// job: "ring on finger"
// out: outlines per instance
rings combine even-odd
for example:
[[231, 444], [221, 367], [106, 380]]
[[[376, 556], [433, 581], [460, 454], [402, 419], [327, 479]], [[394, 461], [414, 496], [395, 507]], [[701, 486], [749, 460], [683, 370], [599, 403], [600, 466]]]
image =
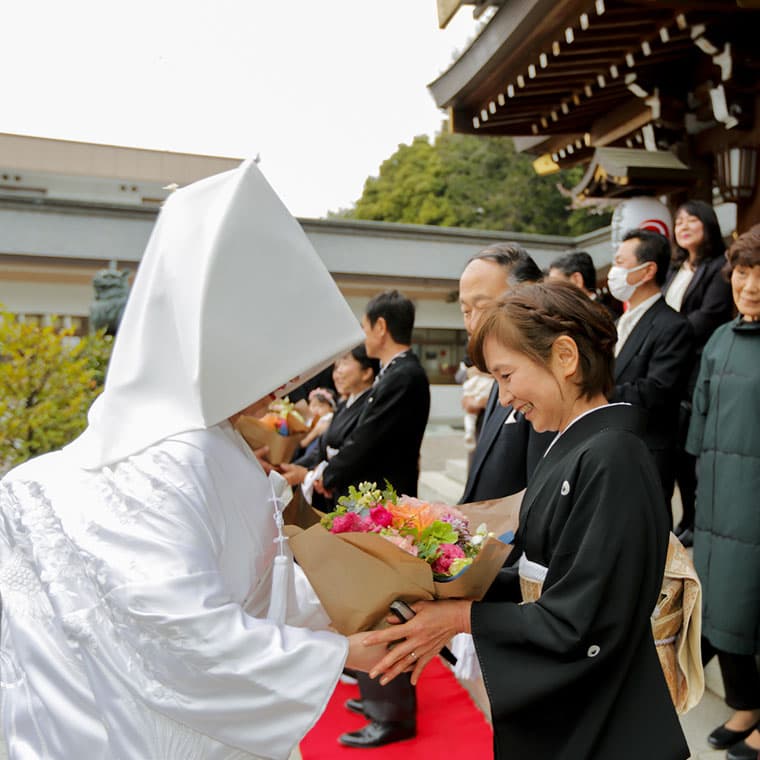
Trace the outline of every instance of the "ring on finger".
[[415, 652], [413, 651], [408, 655], [413, 659], [411, 660], [416, 660], [417, 658], [417, 656]]

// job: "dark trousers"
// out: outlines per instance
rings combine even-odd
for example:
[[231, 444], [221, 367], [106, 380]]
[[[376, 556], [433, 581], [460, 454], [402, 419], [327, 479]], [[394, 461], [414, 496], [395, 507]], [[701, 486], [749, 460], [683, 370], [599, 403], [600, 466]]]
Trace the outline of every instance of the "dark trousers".
[[673, 528], [671, 503], [675, 476], [674, 466], [675, 452], [671, 449], [664, 449], [660, 450], [650, 450], [656, 466], [660, 479], [665, 500], [670, 528]]
[[676, 478], [683, 508], [683, 516], [680, 524], [685, 528], [693, 529], [695, 518], [696, 490], [697, 485], [696, 466], [697, 458], [680, 448], [676, 456]]
[[741, 655], [721, 651], [714, 647], [706, 638], [702, 637], [701, 644], [703, 665], [707, 664], [713, 657], [717, 655], [726, 694], [725, 700], [727, 705], [735, 710], [751, 710], [760, 709], [760, 675], [758, 671], [757, 662], [754, 655]]
[[357, 673], [357, 679], [365, 713], [370, 720], [384, 723], [406, 721], [416, 721], [416, 694], [415, 687], [411, 685], [410, 674], [404, 673], [398, 676], [386, 686], [381, 686], [378, 679], [371, 679], [366, 673]]
[[686, 451], [685, 447], [691, 415], [691, 402], [682, 401], [679, 413], [678, 445], [675, 454], [674, 460], [675, 480], [679, 489], [683, 510], [683, 514], [680, 525], [684, 529], [694, 529], [697, 480], [696, 469], [697, 458]]

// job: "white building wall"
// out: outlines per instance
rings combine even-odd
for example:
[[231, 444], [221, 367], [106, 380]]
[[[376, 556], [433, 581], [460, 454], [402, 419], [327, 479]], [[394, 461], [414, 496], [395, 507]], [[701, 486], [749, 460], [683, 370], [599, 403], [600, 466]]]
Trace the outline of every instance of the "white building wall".
[[10, 281], [0, 280], [0, 303], [5, 310], [16, 313], [33, 314], [47, 314], [81, 316], [88, 316], [89, 306], [93, 299], [93, 289], [92, 285], [66, 283]]

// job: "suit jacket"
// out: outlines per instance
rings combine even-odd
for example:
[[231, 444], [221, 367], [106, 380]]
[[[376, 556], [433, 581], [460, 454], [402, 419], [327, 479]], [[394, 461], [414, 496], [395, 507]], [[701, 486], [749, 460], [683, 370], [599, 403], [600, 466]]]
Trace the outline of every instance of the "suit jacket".
[[660, 298], [646, 311], [627, 338], [615, 362], [615, 386], [611, 400], [630, 403], [647, 410], [648, 416], [643, 438], [650, 450], [655, 451], [673, 448], [676, 442], [678, 429], [678, 414], [683, 386], [691, 370], [694, 356], [694, 336], [689, 321]]
[[528, 421], [520, 414], [515, 414], [512, 406], [502, 407], [498, 401], [498, 385], [494, 383], [484, 415], [484, 420], [473, 456], [467, 481], [460, 503], [465, 503], [498, 498], [516, 493], [525, 488], [533, 471], [556, 434], [552, 432], [536, 433]]
[[482, 601], [472, 604], [471, 626], [491, 705], [496, 760], [526, 757], [532, 760], [635, 760], [646, 755], [661, 760], [682, 760], [690, 755], [665, 682], [654, 644], [650, 616], [659, 595], [668, 546], [668, 524], [664, 500], [649, 453], [634, 433], [640, 412], [634, 408], [615, 406], [595, 410], [569, 426], [536, 468], [521, 505], [517, 549], [524, 550], [527, 559], [547, 567], [540, 603], [519, 604], [497, 600], [514, 598], [518, 588], [514, 572], [503, 571], [494, 586], [503, 582], [511, 588], [495, 589]]
[[[726, 262], [723, 256], [701, 262], [698, 266], [685, 292], [679, 312], [687, 317], [694, 331], [695, 349], [692, 366], [688, 375], [681, 397], [690, 403], [699, 366], [699, 361], [704, 345], [718, 326], [732, 319], [734, 311], [733, 297], [730, 284], [723, 275], [722, 270]], [[680, 266], [670, 268], [662, 291], [666, 294]]]
[[[688, 318], [693, 327], [696, 345], [700, 351], [713, 332], [719, 325], [731, 320], [733, 315], [733, 301], [730, 283], [723, 277], [722, 270], [726, 263], [724, 256], [706, 260], [699, 264], [685, 292], [679, 312]], [[674, 267], [669, 270], [663, 289], [663, 294], [667, 292], [679, 267]]]
[[398, 493], [416, 496], [419, 473], [419, 461], [420, 449], [429, 414], [430, 404], [429, 382], [422, 366], [412, 351], [408, 351], [393, 359], [381, 373], [371, 391], [355, 427], [343, 442], [338, 453], [330, 461], [323, 475], [323, 484], [333, 492], [335, 498], [347, 491], [349, 486], [365, 481], [375, 482], [381, 488], [387, 479]]

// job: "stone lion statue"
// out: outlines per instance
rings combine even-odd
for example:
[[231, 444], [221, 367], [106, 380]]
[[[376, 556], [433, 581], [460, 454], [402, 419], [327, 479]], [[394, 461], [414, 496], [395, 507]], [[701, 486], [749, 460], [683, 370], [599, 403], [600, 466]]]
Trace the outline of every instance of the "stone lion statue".
[[105, 269], [97, 272], [93, 279], [93, 285], [95, 292], [95, 298], [90, 308], [90, 329], [93, 333], [105, 326], [107, 335], [115, 335], [122, 317], [129, 293], [128, 271], [121, 271], [113, 269]]

